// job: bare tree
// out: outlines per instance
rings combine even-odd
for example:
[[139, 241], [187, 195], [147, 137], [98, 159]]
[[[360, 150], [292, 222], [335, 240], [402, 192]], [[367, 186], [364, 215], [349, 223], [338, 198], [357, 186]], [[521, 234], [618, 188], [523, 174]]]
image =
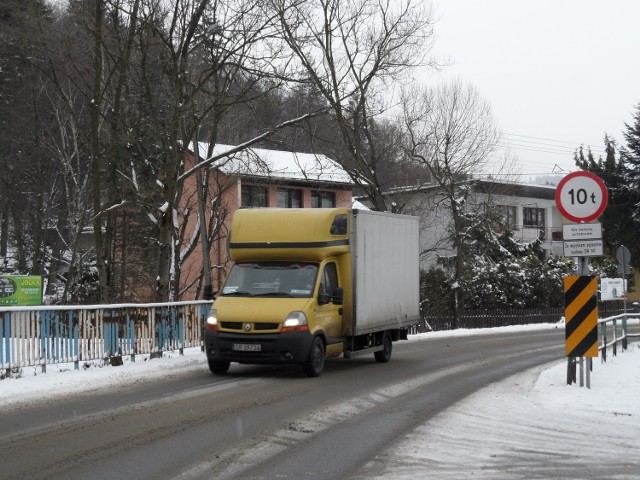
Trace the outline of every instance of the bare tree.
[[[152, 177], [157, 194], [150, 196], [158, 202], [148, 215], [157, 230], [158, 266], [156, 297], [160, 299], [174, 299], [181, 294], [181, 267], [199, 241], [203, 247], [203, 273], [205, 292], [210, 297], [211, 270], [206, 261], [211, 250], [210, 240], [219, 235], [223, 210], [216, 192], [210, 192], [208, 167], [220, 158], [214, 158], [213, 151], [225, 121], [236, 105], [249, 103], [266, 90], [278, 88], [287, 66], [271, 21], [259, 4], [246, 0], [223, 1], [207, 0], [173, 0], [165, 3], [150, 3], [142, 12], [144, 35], [141, 39], [139, 57], [140, 67], [135, 82], [142, 91], [148, 113], [144, 123], [159, 148], [153, 155]], [[184, 181], [192, 175], [196, 176], [197, 208], [180, 209], [184, 199]], [[197, 216], [198, 229], [193, 237], [185, 239], [184, 226], [191, 216]], [[197, 150], [196, 165], [186, 165], [185, 159], [189, 151]], [[149, 135], [138, 140], [135, 148], [148, 151]], [[208, 151], [193, 148], [197, 141], [206, 142]], [[242, 143], [244, 147], [259, 141], [259, 136]]]
[[[478, 178], [485, 174], [493, 153], [497, 150], [500, 134], [495, 124], [489, 104], [481, 98], [473, 87], [464, 85], [459, 80], [449, 84], [433, 88], [424, 88], [415, 90], [406, 95], [403, 102], [404, 123], [406, 130], [406, 150], [411, 159], [428, 168], [432, 179], [432, 204], [423, 209], [430, 218], [425, 223], [429, 225], [449, 225], [441, 231], [431, 247], [441, 248], [445, 243], [453, 247], [453, 256], [451, 264], [451, 285], [454, 291], [454, 328], [457, 328], [459, 316], [459, 288], [464, 271], [465, 254], [469, 239], [468, 232], [474, 227], [468, 223], [466, 214], [469, 210], [468, 201], [473, 177]], [[502, 169], [508, 168], [508, 162], [498, 166]]]
[[356, 184], [363, 190], [376, 210], [387, 210], [379, 173], [388, 159], [379, 147], [375, 121], [393, 106], [393, 89], [403, 81], [410, 81], [412, 68], [427, 65], [432, 33], [431, 13], [421, 3], [410, 0], [270, 0], [266, 5], [277, 15], [282, 35], [301, 68], [300, 81], [309, 81], [324, 98], [340, 133], [340, 144], [336, 146], [333, 156], [345, 169]]
[[[53, 255], [49, 283], [53, 284], [63, 271], [65, 280], [61, 300], [66, 303], [79, 298], [70, 299], [70, 289], [81, 281], [82, 267], [89, 254], [92, 261], [96, 250], [82, 251], [80, 247], [82, 233], [91, 222], [91, 211], [88, 207], [90, 196], [90, 173], [80, 131], [71, 114], [67, 110], [68, 105], [75, 109], [74, 94], [69, 90], [62, 100], [51, 98], [52, 108], [52, 116], [55, 121], [46, 132], [46, 141], [49, 155], [57, 164], [62, 186], [62, 194], [61, 207], [56, 210], [57, 221], [54, 228], [56, 238], [51, 240]], [[59, 244], [59, 249], [53, 246]]]
[[[170, 300], [180, 295], [180, 266], [194, 250], [192, 246], [201, 240], [205, 256], [211, 249], [208, 239], [217, 237], [223, 211], [217, 197], [209, 199], [208, 165], [219, 159], [212, 159], [212, 152], [230, 111], [240, 104], [248, 104], [268, 92], [279, 88], [285, 80], [289, 62], [283, 53], [283, 43], [264, 9], [253, 1], [179, 0], [160, 2], [149, 0], [96, 0], [88, 3], [71, 0], [60, 23], [59, 38], [52, 42], [48, 74], [65, 104], [69, 119], [90, 165], [92, 218], [101, 301], [109, 301], [122, 296], [131, 272], [140, 271], [134, 260], [157, 266], [154, 282], [156, 299]], [[180, 212], [184, 180], [198, 171], [199, 207]], [[207, 161], [185, 173], [185, 157], [190, 146], [198, 139], [207, 141], [211, 151], [200, 153]], [[240, 148], [246, 147], [299, 120], [294, 119], [268, 128], [240, 143]], [[198, 215], [202, 231], [195, 237], [184, 239], [184, 226], [191, 215]], [[205, 290], [211, 283], [211, 268], [204, 264]], [[140, 242], [149, 244], [141, 257]], [[51, 142], [61, 144], [63, 129], [59, 128], [60, 139]], [[155, 260], [149, 257], [149, 252], [156, 252]]]
[[[4, 198], [0, 226], [0, 253], [7, 255], [8, 237], [19, 238], [21, 269], [30, 258], [42, 269], [47, 255], [33, 255], [34, 249], [46, 252], [47, 235], [55, 230], [67, 253], [57, 256], [70, 267], [69, 282], [82, 258], [78, 249], [78, 235], [91, 223], [94, 240], [95, 264], [99, 279], [100, 301], [109, 302], [127, 296], [126, 285], [144, 273], [144, 284], [152, 284], [157, 299], [170, 300], [182, 295], [181, 269], [201, 240], [205, 257], [220, 234], [226, 212], [208, 168], [225, 160], [233, 152], [213, 153], [219, 139], [227, 144], [232, 135], [237, 152], [265, 141], [295, 125], [317, 126], [329, 111], [333, 128], [323, 128], [322, 151], [338, 159], [379, 210], [386, 210], [384, 191], [389, 166], [399, 159], [395, 133], [386, 120], [396, 86], [410, 79], [411, 68], [426, 64], [431, 34], [430, 13], [413, 0], [399, 2], [367, 0], [270, 0], [262, 3], [251, 0], [68, 0], [46, 33], [48, 61], [39, 63], [32, 87], [43, 89], [32, 96], [32, 119], [25, 116], [24, 124], [47, 120], [20, 143], [2, 143], [0, 164], [12, 174], [3, 176], [0, 197]], [[32, 229], [8, 220], [18, 212], [24, 195], [9, 186], [23, 182], [33, 186], [36, 172], [40, 192], [34, 210], [50, 216], [34, 218], [37, 235], [29, 236]], [[264, 116], [247, 128], [246, 116], [255, 119], [262, 106], [271, 103], [272, 111], [281, 110], [277, 102], [299, 88], [314, 93], [304, 107], [274, 116]], [[182, 209], [185, 180], [198, 172], [197, 208]], [[197, 140], [206, 141], [209, 151], [199, 151], [198, 165], [186, 165], [184, 158]], [[201, 288], [207, 290], [217, 265], [204, 265]], [[195, 216], [202, 229], [190, 236], [184, 228]], [[319, 144], [314, 138], [305, 138], [313, 150]], [[60, 176], [46, 177], [54, 164]], [[286, 144], [286, 134], [277, 139]], [[8, 162], [16, 154], [20, 159]]]
[[[114, 257], [114, 235], [117, 229], [117, 210], [127, 204], [120, 188], [122, 148], [124, 133], [121, 120], [133, 41], [138, 28], [138, 11], [142, 0], [95, 0], [89, 3], [70, 0], [58, 23], [56, 33], [50, 44], [49, 63], [45, 73], [57, 90], [58, 96], [66, 106], [57, 108], [56, 119], [59, 139], [51, 138], [51, 144], [58, 146], [50, 151], [60, 159], [68, 155], [60, 149], [71, 131], [78, 143], [77, 153], [81, 153], [82, 161], [87, 163], [90, 173], [91, 197], [86, 208], [90, 210], [95, 248], [95, 263], [99, 277], [100, 300], [107, 302], [115, 298]], [[69, 119], [61, 119], [59, 113], [64, 111]]]

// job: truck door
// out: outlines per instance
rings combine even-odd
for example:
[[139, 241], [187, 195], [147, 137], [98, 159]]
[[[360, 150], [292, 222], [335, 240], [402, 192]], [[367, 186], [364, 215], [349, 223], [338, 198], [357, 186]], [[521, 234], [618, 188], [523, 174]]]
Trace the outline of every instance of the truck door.
[[324, 267], [320, 279], [320, 283], [318, 293], [318, 307], [316, 311], [317, 318], [327, 336], [329, 341], [333, 338], [341, 337], [342, 331], [342, 317], [343, 307], [333, 302], [334, 290], [339, 287], [337, 267], [335, 262], [327, 262]]

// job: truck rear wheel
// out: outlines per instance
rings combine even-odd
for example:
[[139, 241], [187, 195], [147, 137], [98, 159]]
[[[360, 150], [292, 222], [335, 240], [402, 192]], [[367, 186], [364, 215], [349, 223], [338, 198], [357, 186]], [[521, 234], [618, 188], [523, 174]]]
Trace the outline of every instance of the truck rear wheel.
[[304, 372], [307, 377], [318, 377], [322, 373], [325, 359], [325, 350], [323, 340], [319, 337], [315, 337], [312, 344], [308, 360], [303, 363], [302, 367]]
[[382, 363], [387, 363], [391, 359], [392, 351], [392, 337], [390, 332], [386, 331], [383, 333], [382, 340], [383, 350], [378, 351], [374, 353], [375, 358], [377, 362]]
[[226, 374], [229, 369], [230, 365], [230, 362], [226, 361], [216, 361], [209, 359], [208, 358], [208, 362], [210, 370], [213, 374]]

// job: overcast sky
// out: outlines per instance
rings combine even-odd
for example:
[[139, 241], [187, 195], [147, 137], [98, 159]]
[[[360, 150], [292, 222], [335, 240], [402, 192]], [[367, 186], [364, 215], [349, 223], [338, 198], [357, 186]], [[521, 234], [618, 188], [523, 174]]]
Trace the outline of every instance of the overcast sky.
[[632, 116], [640, 98], [640, 0], [431, 0], [437, 20], [433, 53], [440, 59], [448, 57], [454, 62], [438, 76], [445, 80], [456, 77], [475, 86], [481, 96], [490, 103], [497, 123], [503, 132], [503, 142], [519, 159], [523, 180], [532, 175], [574, 171], [573, 153], [580, 144], [591, 145], [595, 154], [602, 154], [604, 132], [621, 142], [625, 123], [632, 123]]

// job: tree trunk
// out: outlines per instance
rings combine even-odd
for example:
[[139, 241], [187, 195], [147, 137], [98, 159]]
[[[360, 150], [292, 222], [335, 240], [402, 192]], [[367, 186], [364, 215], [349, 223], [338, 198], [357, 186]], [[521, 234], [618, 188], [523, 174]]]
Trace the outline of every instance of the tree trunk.
[[100, 287], [100, 302], [109, 302], [112, 298], [110, 271], [110, 261], [103, 233], [102, 182], [102, 155], [100, 143], [100, 107], [103, 66], [102, 53], [102, 30], [103, 0], [96, 0], [94, 14], [94, 32], [93, 59], [94, 65], [93, 92], [90, 115], [90, 132], [91, 166], [92, 178], [93, 230], [96, 254], [96, 265], [98, 272]]
[[5, 204], [0, 212], [0, 257], [6, 258], [8, 253], [9, 221], [9, 210]]

